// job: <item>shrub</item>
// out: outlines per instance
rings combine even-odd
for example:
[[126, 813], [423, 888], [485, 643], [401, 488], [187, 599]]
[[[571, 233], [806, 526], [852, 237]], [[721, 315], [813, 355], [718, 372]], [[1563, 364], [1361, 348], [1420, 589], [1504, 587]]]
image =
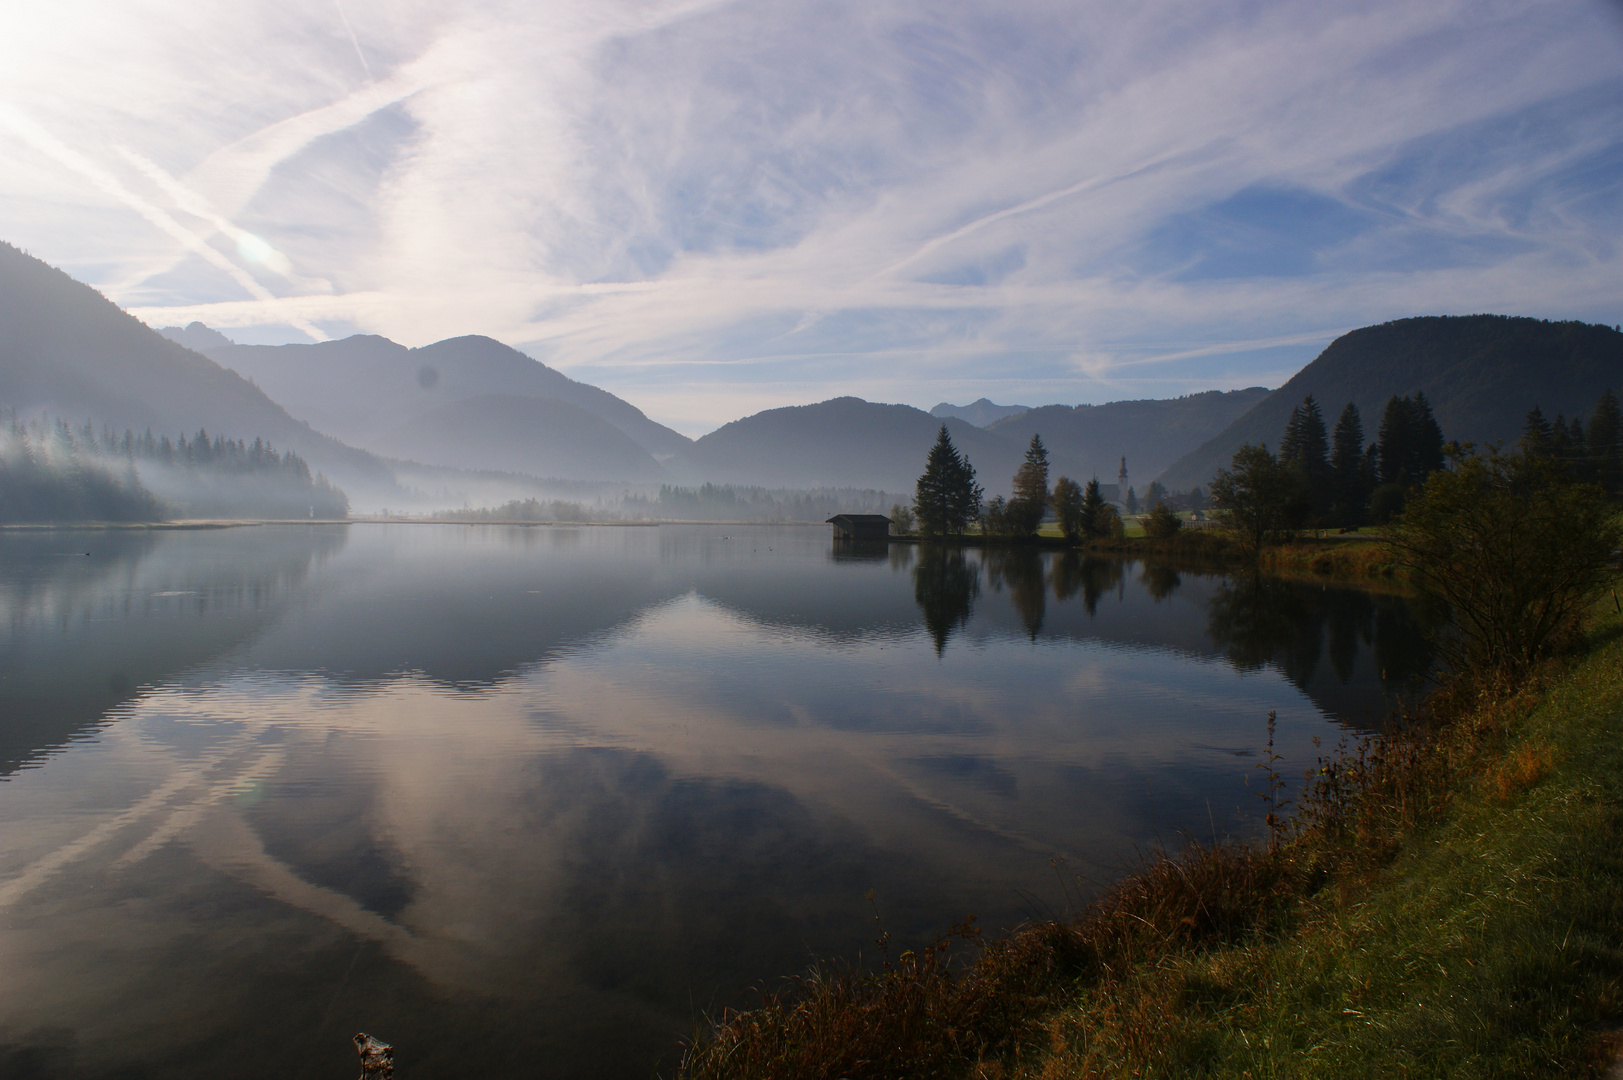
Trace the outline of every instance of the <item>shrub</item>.
[[1563, 645], [1578, 632], [1580, 615], [1610, 581], [1610, 558], [1619, 541], [1618, 522], [1599, 485], [1571, 481], [1558, 464], [1529, 454], [1504, 455], [1494, 448], [1482, 454], [1456, 453], [1454, 469], [1431, 474], [1423, 488], [1411, 498], [1390, 539], [1400, 564], [1410, 569], [1417, 587], [1448, 606], [1459, 635], [1443, 645], [1456, 670], [1477, 670], [1495, 678], [1514, 678]]
[[1177, 534], [1183, 527], [1183, 521], [1163, 503], [1158, 503], [1143, 520], [1143, 525], [1146, 535], [1153, 539], [1168, 539]]

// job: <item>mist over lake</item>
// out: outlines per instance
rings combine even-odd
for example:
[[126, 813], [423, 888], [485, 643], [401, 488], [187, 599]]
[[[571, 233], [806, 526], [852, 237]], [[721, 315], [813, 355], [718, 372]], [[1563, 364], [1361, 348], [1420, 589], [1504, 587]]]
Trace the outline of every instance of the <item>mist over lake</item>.
[[8, 718], [0, 758], [0, 964], [32, 973], [0, 995], [0, 1063], [42, 1076], [217, 1075], [250, 1061], [264, 1075], [334, 1075], [354, 1067], [348, 1036], [361, 1029], [388, 1039], [413, 1078], [527, 1072], [540, 1060], [554, 1076], [647, 1076], [710, 1013], [816, 961], [872, 962], [879, 921], [905, 948], [972, 912], [991, 931], [1068, 909], [1158, 844], [1257, 831], [1265, 714], [1276, 710], [1283, 773], [1297, 778], [1323, 743], [1374, 724], [1429, 663], [1399, 598], [1034, 551], [964, 551], [908, 545], [837, 549], [824, 527], [548, 527], [356, 525], [130, 532], [62, 530], [0, 534], [0, 691]]

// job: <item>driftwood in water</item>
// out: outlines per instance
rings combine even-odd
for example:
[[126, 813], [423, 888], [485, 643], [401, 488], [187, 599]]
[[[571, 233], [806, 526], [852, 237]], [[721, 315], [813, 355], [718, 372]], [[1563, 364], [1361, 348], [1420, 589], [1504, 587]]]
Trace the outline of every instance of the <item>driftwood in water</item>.
[[361, 1066], [360, 1080], [392, 1080], [393, 1072], [392, 1047], [364, 1033], [359, 1033], [352, 1037], [359, 1053]]

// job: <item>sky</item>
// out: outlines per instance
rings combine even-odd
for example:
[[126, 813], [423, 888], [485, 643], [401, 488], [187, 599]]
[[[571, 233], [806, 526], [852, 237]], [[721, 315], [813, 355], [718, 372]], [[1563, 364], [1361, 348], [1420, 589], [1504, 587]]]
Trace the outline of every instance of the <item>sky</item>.
[[377, 333], [409, 345], [483, 333], [621, 396], [689, 436], [761, 409], [850, 394], [885, 402], [1091, 403], [1282, 383], [1344, 330], [1412, 315], [1485, 312], [1623, 323], [1623, 2], [1613, 0], [1092, 3], [1060, 0], [467, 0], [454, 4], [401, 0], [60, 0], [7, 6], [0, 43], [0, 237], [86, 281], [154, 327], [202, 321], [241, 342], [278, 343]]

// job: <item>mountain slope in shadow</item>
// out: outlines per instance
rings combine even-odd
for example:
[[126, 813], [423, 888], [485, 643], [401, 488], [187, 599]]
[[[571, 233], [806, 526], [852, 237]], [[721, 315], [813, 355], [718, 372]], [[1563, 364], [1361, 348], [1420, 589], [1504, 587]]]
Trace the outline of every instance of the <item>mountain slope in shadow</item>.
[[[601, 389], [574, 380], [493, 339], [476, 335], [451, 338], [412, 350], [376, 335], [358, 335], [337, 341], [276, 346], [220, 345], [206, 349], [207, 355], [248, 378], [294, 414], [320, 428], [362, 446], [420, 416], [459, 401], [502, 394], [555, 399], [596, 416], [652, 454], [665, 459], [685, 452], [691, 444], [687, 438], [649, 419], [633, 405]], [[539, 461], [523, 471], [559, 473]]]
[[506, 394], [490, 394], [443, 404], [369, 440], [369, 445], [380, 453], [472, 470], [498, 470], [580, 480], [653, 481], [665, 475], [659, 463], [636, 442], [598, 416], [561, 400]]
[[300, 423], [252, 383], [200, 354], [162, 336], [83, 283], [8, 244], [0, 243], [0, 406], [24, 413], [41, 411], [70, 420], [164, 435], [195, 434], [199, 427], [240, 439], [265, 438], [281, 449], [291, 449], [347, 488], [368, 485], [394, 487], [392, 474], [383, 462]]
[[1623, 391], [1623, 333], [1607, 326], [1492, 315], [1411, 318], [1358, 329], [1334, 340], [1313, 362], [1221, 432], [1173, 464], [1160, 479], [1172, 490], [1208, 483], [1215, 470], [1227, 466], [1235, 450], [1247, 443], [1277, 446], [1292, 409], [1312, 393], [1330, 427], [1349, 401], [1359, 408], [1367, 441], [1375, 440], [1387, 400], [1424, 391], [1446, 440], [1514, 442], [1521, 435], [1527, 412], [1537, 404], [1547, 416], [1587, 417], [1606, 388]]

